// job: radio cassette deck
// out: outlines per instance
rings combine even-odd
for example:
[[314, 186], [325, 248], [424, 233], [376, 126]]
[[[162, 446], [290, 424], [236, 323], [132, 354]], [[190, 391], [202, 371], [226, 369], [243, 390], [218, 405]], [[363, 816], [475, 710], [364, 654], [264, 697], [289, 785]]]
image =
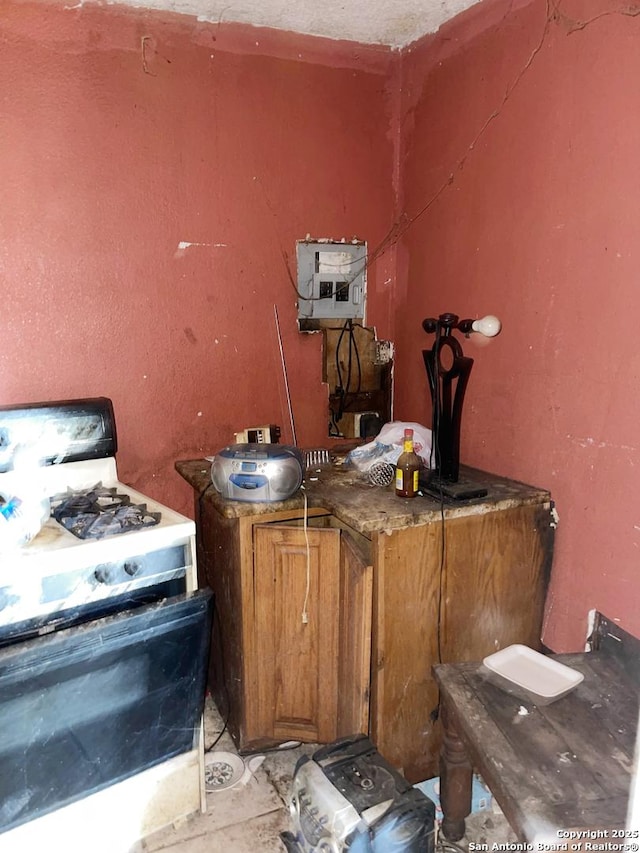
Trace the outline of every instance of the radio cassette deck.
[[224, 497], [232, 500], [254, 502], [270, 502], [286, 500], [298, 491], [304, 479], [304, 464], [302, 452], [294, 446], [266, 443], [231, 444], [217, 453], [212, 463], [211, 476], [214, 487]]

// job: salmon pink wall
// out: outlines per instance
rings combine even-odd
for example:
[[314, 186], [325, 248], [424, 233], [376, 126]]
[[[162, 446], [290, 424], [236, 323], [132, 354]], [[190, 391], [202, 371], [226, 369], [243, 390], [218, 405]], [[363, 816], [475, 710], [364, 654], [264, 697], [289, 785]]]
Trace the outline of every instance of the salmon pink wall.
[[539, 0], [525, 6], [500, 1], [481, 4], [403, 54], [403, 236], [399, 248], [403, 287], [397, 317], [396, 416], [429, 422], [428, 392], [419, 351], [432, 342], [421, 330], [421, 318], [449, 311], [472, 318], [495, 312], [503, 319], [503, 333], [484, 349], [465, 343], [465, 353], [476, 357], [464, 409], [462, 461], [551, 489], [560, 518], [543, 640], [556, 651], [581, 649], [586, 636], [588, 611], [594, 607], [640, 636], [640, 584], [638, 580], [640, 517], [638, 509], [639, 423], [640, 211], [640, 19], [610, 1], [567, 0], [557, 9]]
[[428, 391], [420, 351], [431, 343], [421, 329], [421, 318], [447, 311], [476, 317], [494, 311], [505, 323], [500, 337], [482, 349], [471, 340], [464, 347], [476, 359], [465, 406], [462, 457], [468, 463], [550, 488], [560, 517], [543, 640], [558, 652], [583, 646], [589, 609], [596, 608], [640, 635], [640, 590], [636, 571], [640, 534], [636, 492], [638, 457], [638, 239], [640, 184], [640, 19], [605, 0], [565, 0], [551, 17], [545, 2], [486, 0], [402, 53], [245, 27], [199, 24], [191, 18], [81, 4], [4, 3], [0, 31], [3, 46], [0, 259], [3, 292], [0, 404], [102, 394], [114, 399], [120, 437], [120, 478], [183, 511], [190, 511], [191, 493], [173, 471], [173, 460], [215, 452], [241, 427], [276, 422], [291, 441], [274, 316], [278, 307], [299, 445], [325, 444], [327, 424], [319, 335], [299, 335], [291, 280], [296, 240], [306, 236], [367, 239], [374, 262], [369, 269], [367, 321], [396, 344], [395, 416], [429, 423]]
[[[376, 245], [389, 228], [393, 214], [393, 167], [397, 127], [389, 83], [392, 54], [386, 50], [243, 27], [204, 25], [192, 18], [79, 4], [6, 2], [0, 24], [2, 51], [0, 258], [3, 309], [0, 354], [0, 404], [102, 395], [113, 398], [119, 432], [119, 472], [121, 479], [185, 512], [192, 508], [192, 493], [173, 470], [174, 460], [216, 452], [242, 427], [280, 423], [284, 441], [292, 440], [273, 308], [277, 305], [299, 445], [306, 446], [327, 442], [327, 389], [322, 383], [321, 338], [297, 333], [296, 297], [286, 265], [295, 275], [295, 243], [306, 236], [362, 239]], [[392, 315], [390, 262], [386, 257], [369, 270], [369, 318], [387, 338]]]

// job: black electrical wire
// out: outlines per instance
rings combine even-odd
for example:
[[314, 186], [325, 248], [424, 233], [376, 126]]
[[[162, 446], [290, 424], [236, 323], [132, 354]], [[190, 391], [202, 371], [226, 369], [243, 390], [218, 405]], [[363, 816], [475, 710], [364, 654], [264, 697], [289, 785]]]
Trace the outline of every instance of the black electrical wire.
[[350, 344], [349, 352], [346, 384], [343, 381], [342, 370], [339, 356], [343, 338], [346, 331], [350, 329], [351, 320], [346, 320], [342, 327], [336, 346], [335, 355], [337, 382], [337, 386], [336, 390], [340, 397], [338, 405], [338, 409], [334, 416], [334, 422], [337, 427], [337, 423], [341, 420], [345, 410], [345, 406], [346, 396], [351, 379], [351, 346]]
[[228, 713], [223, 725], [222, 729], [212, 743], [212, 744], [205, 748], [204, 752], [207, 753], [211, 752], [220, 740], [226, 731], [229, 719], [229, 713]]
[[[333, 331], [341, 331], [337, 342], [335, 352], [335, 361], [337, 381], [336, 386], [336, 393], [339, 397], [337, 410], [330, 406], [330, 415], [329, 434], [336, 437], [341, 435], [338, 423], [349, 408], [350, 404], [349, 397], [355, 398], [359, 395], [362, 387], [362, 367], [355, 329], [359, 328], [374, 335], [374, 331], [358, 324], [354, 324], [352, 319], [348, 319], [341, 327], [326, 327]], [[348, 332], [349, 346], [346, 381], [344, 381], [340, 359], [340, 350], [346, 332]], [[351, 385], [354, 356], [356, 361], [358, 379], [355, 391], [351, 391]]]
[[351, 383], [352, 367], [352, 321], [348, 320], [346, 324], [349, 331], [348, 341], [349, 345], [348, 349], [347, 366], [347, 378], [343, 389], [343, 393], [341, 403], [341, 416], [343, 415], [347, 404], [347, 397]]
[[350, 347], [352, 342], [358, 370], [358, 381], [355, 393], [356, 397], [360, 393], [362, 381], [362, 373], [360, 357], [357, 343], [357, 339], [354, 333], [354, 325], [351, 321], [350, 326]]
[[337, 423], [336, 416], [336, 412], [330, 407], [329, 435], [332, 437], [340, 437], [340, 431]]
[[[365, 326], [364, 326], [359, 323], [352, 323], [352, 328], [359, 328], [363, 332], [370, 334], [375, 339], [375, 329]], [[344, 326], [323, 326], [323, 329], [330, 331], [341, 331]]]
[[431, 483], [438, 488], [439, 493], [441, 532], [441, 552], [440, 557], [437, 626], [437, 644], [438, 662], [442, 664], [442, 613], [444, 572], [446, 555], [446, 539], [444, 506], [445, 502], [441, 478], [441, 459], [439, 438], [440, 426], [440, 404], [441, 400], [440, 389], [440, 347], [441, 333], [440, 326], [436, 325], [435, 342], [433, 348], [434, 357], [433, 366], [433, 408], [431, 464], [437, 472], [437, 478]]
[[[220, 656], [222, 680], [222, 687], [224, 694], [227, 707], [227, 713], [221, 730], [210, 745], [203, 750], [206, 754], [212, 752], [227, 730], [231, 712], [231, 702], [224, 672], [224, 652], [220, 619], [216, 600], [214, 597], [214, 625], [218, 625], [218, 637], [220, 652]], [[301, 744], [296, 741], [292, 741], [290, 745], [284, 746], [281, 745], [270, 748], [262, 749], [260, 753], [273, 752], [282, 752], [296, 748]]]
[[220, 654], [220, 668], [222, 679], [222, 689], [225, 697], [227, 708], [227, 713], [221, 730], [217, 735], [215, 739], [204, 751], [206, 753], [211, 752], [220, 740], [227, 729], [231, 711], [231, 701], [225, 677], [224, 658], [224, 650], [221, 626], [217, 604], [217, 599], [214, 595], [213, 613], [214, 627], [218, 625], [218, 638]]
[[[223, 724], [223, 728], [218, 734], [212, 744], [204, 749], [205, 754], [212, 751], [222, 737], [226, 730], [228, 725], [230, 715], [231, 703], [224, 672], [224, 654], [221, 627], [217, 602], [217, 598], [214, 593], [213, 606], [213, 626], [218, 628], [218, 639], [219, 643], [223, 691], [226, 699], [227, 709], [227, 714]], [[199, 517], [202, 518], [203, 512], [203, 507], [202, 503], [206, 496], [213, 486], [212, 479], [200, 493], [197, 498], [198, 503]]]
[[[342, 372], [340, 364], [339, 355], [341, 345], [344, 334], [348, 326], [348, 320], [343, 325], [336, 345], [335, 356], [337, 383], [336, 392], [343, 396], [344, 392], [342, 377]], [[336, 422], [340, 420], [342, 416], [342, 399], [339, 404], [337, 416], [335, 418]]]
[[[438, 577], [437, 624], [436, 630], [437, 644], [437, 659], [439, 664], [443, 664], [442, 647], [442, 614], [444, 595], [444, 579], [446, 556], [446, 526], [444, 510], [445, 501], [441, 478], [441, 458], [439, 442], [440, 419], [440, 347], [441, 331], [440, 326], [436, 325], [436, 335], [433, 350], [434, 358], [432, 368], [433, 413], [432, 424], [432, 445], [430, 457], [430, 464], [437, 472], [437, 478], [431, 481], [431, 485], [437, 486], [439, 493], [439, 500], [441, 535], [440, 563]], [[438, 688], [438, 701], [430, 716], [434, 723], [438, 718], [440, 705], [440, 692]]]
[[[335, 354], [338, 385], [337, 391], [341, 394], [337, 413], [333, 413], [333, 423], [336, 428], [336, 432], [339, 434], [337, 422], [341, 420], [345, 412], [349, 407], [349, 396], [355, 397], [359, 395], [362, 385], [362, 368], [359, 350], [355, 333], [353, 321], [350, 319], [345, 322], [338, 340]], [[346, 381], [343, 382], [342, 369], [340, 363], [340, 350], [344, 336], [347, 331], [349, 344]], [[355, 391], [351, 391], [351, 385], [354, 356], [356, 361], [358, 379]]]

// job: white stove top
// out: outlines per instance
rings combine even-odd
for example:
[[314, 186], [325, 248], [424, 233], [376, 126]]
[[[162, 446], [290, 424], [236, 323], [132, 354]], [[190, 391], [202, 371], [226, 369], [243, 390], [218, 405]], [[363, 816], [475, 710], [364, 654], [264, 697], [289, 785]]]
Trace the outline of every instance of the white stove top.
[[[186, 590], [195, 588], [195, 522], [117, 481], [115, 458], [81, 461], [43, 467], [38, 473], [42, 480], [42, 494], [53, 496], [62, 492], [90, 489], [99, 483], [129, 497], [132, 504], [145, 504], [149, 512], [160, 513], [160, 521], [154, 525], [98, 538], [80, 539], [52, 517], [47, 518], [40, 531], [28, 544], [0, 553], [0, 635], [16, 625], [36, 619], [55, 619], [56, 615], [76, 608], [92, 606], [116, 597], [122, 598], [174, 578], [184, 578]], [[7, 475], [0, 475], [0, 492], [6, 482]]]
[[[7, 572], [13, 574], [19, 567], [19, 571], [32, 571], [37, 569], [47, 575], [74, 569], [80, 566], [114, 561], [166, 547], [177, 540], [195, 535], [195, 525], [193, 521], [117, 480], [115, 459], [111, 457], [106, 459], [69, 463], [44, 467], [41, 471], [43, 493], [51, 496], [70, 489], [76, 491], [90, 488], [99, 483], [108, 488], [115, 487], [119, 493], [128, 495], [132, 504], [145, 504], [149, 512], [160, 513], [160, 521], [156, 525], [94, 539], [80, 539], [50, 516], [39, 533], [28, 544], [0, 555], [0, 584], [6, 578]], [[2, 486], [2, 475], [0, 475], [0, 490]]]

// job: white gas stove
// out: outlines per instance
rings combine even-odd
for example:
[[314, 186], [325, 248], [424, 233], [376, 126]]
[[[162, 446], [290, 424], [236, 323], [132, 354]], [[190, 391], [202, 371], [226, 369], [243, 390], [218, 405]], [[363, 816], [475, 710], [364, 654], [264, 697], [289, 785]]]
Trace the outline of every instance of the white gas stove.
[[[0, 846], [7, 851], [28, 849], [62, 833], [67, 849], [130, 849], [127, 845], [186, 814], [204, 808], [202, 715], [211, 617], [211, 592], [197, 589], [194, 522], [118, 481], [116, 460], [117, 440], [112, 403], [105, 398], [0, 408], [0, 719], [0, 763], [6, 770], [0, 778]], [[119, 816], [117, 825], [108, 818], [116, 809]]]
[[[118, 481], [115, 453], [117, 445], [113, 410], [109, 400], [99, 399], [0, 409], [0, 510], [10, 502], [19, 504], [15, 514], [0, 520], [8, 528], [15, 524], [20, 542], [2, 550], [0, 536], [0, 642], [5, 628], [32, 619], [42, 620], [48, 615], [58, 620], [65, 610], [127, 595], [133, 591], [182, 576], [187, 591], [196, 588], [195, 564], [192, 538], [196, 532], [194, 522]], [[50, 509], [38, 533], [20, 536], [20, 514], [34, 513], [30, 505], [43, 503], [45, 510]], [[100, 452], [108, 456], [85, 459]]]

